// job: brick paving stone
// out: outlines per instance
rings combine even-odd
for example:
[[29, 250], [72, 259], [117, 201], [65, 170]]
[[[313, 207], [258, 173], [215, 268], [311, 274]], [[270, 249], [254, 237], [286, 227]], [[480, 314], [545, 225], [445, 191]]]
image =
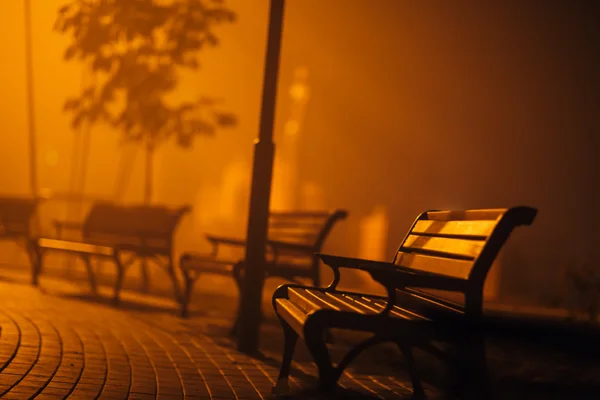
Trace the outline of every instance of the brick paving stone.
[[[10, 284], [0, 281], [0, 324], [2, 331], [0, 338], [0, 396], [4, 399], [22, 399], [34, 397], [38, 399], [144, 399], [264, 400], [273, 398], [270, 392], [277, 378], [280, 355], [266, 352], [265, 357], [274, 360], [273, 365], [237, 352], [234, 343], [226, 336], [210, 333], [201, 317], [180, 320], [173, 312], [157, 313], [145, 313], [59, 296], [62, 289], [66, 290], [66, 283], [56, 283], [51, 295], [27, 285]], [[362, 394], [365, 398], [410, 399], [410, 386], [404, 377], [388, 376], [367, 376], [349, 372], [340, 379], [341, 386]], [[314, 386], [316, 379], [316, 367], [311, 363], [294, 361], [289, 386], [295, 391]]]

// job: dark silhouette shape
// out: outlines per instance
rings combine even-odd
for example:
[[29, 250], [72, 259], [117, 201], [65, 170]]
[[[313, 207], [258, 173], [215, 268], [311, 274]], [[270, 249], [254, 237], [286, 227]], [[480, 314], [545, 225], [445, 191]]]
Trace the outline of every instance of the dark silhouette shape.
[[39, 198], [8, 196], [0, 196], [0, 240], [5, 240], [12, 241], [20, 245], [24, 246], [33, 265], [34, 256], [32, 244], [32, 239], [37, 235], [37, 211], [40, 200]]
[[265, 275], [265, 250], [267, 239], [268, 224], [275, 145], [273, 141], [273, 132], [275, 121], [275, 110], [279, 70], [285, 0], [271, 0], [270, 5], [266, 55], [265, 64], [259, 135], [254, 147], [252, 175], [247, 230], [247, 238], [248, 244], [246, 248], [245, 263], [247, 268], [241, 283], [241, 299], [239, 313], [239, 328], [237, 334], [238, 349], [248, 355], [258, 350], [262, 298]]
[[213, 135], [218, 127], [234, 126], [236, 119], [231, 113], [219, 111], [217, 98], [201, 97], [195, 100], [171, 105], [166, 97], [177, 89], [179, 69], [197, 70], [200, 66], [199, 53], [203, 48], [217, 46], [219, 41], [214, 31], [215, 26], [235, 21], [236, 15], [220, 1], [190, 0], [175, 0], [167, 3], [163, 2], [122, 0], [105, 0], [91, 2], [73, 1], [61, 8], [54, 29], [71, 36], [72, 40], [64, 55], [66, 60], [76, 59], [91, 66], [98, 79], [83, 89], [81, 94], [66, 101], [64, 109], [72, 114], [72, 126], [77, 127], [83, 123], [106, 122], [124, 134], [122, 139], [143, 143], [146, 147], [146, 201], [151, 198], [152, 154], [158, 144], [173, 137], [181, 147], [190, 147], [196, 135]]
[[[305, 211], [270, 212], [266, 259], [266, 275], [272, 277], [281, 277], [294, 281], [298, 278], [309, 278], [316, 287], [320, 286], [320, 261], [315, 254], [321, 251], [326, 240], [334, 225], [339, 221], [346, 218], [348, 214], [345, 210], [335, 210], [331, 212]], [[185, 290], [182, 297], [181, 314], [185, 318], [194, 285], [201, 274], [210, 274], [233, 275], [238, 289], [238, 293], [241, 293], [241, 283], [245, 268], [245, 260], [219, 258], [218, 250], [220, 245], [239, 247], [247, 247], [247, 242], [242, 239], [206, 235], [213, 248], [212, 255], [202, 255], [191, 253], [184, 253], [180, 260], [180, 268], [185, 279]], [[231, 332], [235, 333], [239, 318], [239, 314]], [[243, 301], [241, 294], [239, 301]]]
[[[412, 347], [419, 347], [448, 362], [459, 375], [456, 384], [472, 382], [481, 398], [492, 398], [488, 377], [482, 320], [483, 312], [483, 289], [486, 276], [500, 250], [516, 226], [533, 224], [537, 210], [527, 207], [518, 207], [510, 209], [499, 209], [456, 211], [429, 211], [419, 216], [401, 243], [393, 262], [379, 262], [320, 254], [322, 261], [333, 269], [334, 279], [328, 288], [323, 289], [297, 285], [281, 285], [273, 295], [273, 305], [282, 325], [285, 338], [283, 358], [276, 391], [285, 391], [294, 350], [299, 334], [303, 337], [319, 369], [319, 388], [325, 391], [333, 391], [344, 369], [365, 349], [383, 342], [395, 342], [404, 356], [411, 379], [415, 398], [423, 398], [424, 394], [412, 355]], [[332, 363], [325, 341], [328, 328], [338, 328], [370, 332], [373, 336], [352, 349], [335, 368]], [[388, 290], [388, 297], [337, 291], [341, 267], [366, 271]], [[438, 291], [453, 292], [464, 297], [464, 303], [442, 295]], [[433, 345], [432, 340], [452, 345], [449, 352]]]
[[117, 269], [113, 300], [117, 303], [126, 270], [136, 259], [151, 260], [166, 271], [172, 281], [175, 300], [179, 302], [179, 289], [173, 261], [173, 235], [183, 215], [190, 211], [190, 207], [186, 206], [175, 209], [160, 206], [134, 205], [125, 206], [99, 202], [93, 205], [83, 224], [70, 225], [69, 229], [80, 227], [82, 234], [82, 240], [78, 241], [44, 238], [40, 238], [34, 241], [35, 259], [33, 270], [32, 284], [38, 285], [39, 275], [43, 269], [43, 255], [49, 251], [58, 251], [74, 254], [80, 257], [86, 265], [90, 287], [94, 293], [96, 289], [96, 280], [91, 264], [92, 257], [113, 260]]

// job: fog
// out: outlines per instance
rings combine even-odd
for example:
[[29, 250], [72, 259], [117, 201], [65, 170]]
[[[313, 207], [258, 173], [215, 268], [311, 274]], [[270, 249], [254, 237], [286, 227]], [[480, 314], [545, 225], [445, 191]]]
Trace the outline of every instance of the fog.
[[[511, 237], [500, 271], [500, 291], [506, 296], [538, 302], [560, 291], [561, 269], [575, 258], [594, 257], [600, 219], [594, 211], [598, 204], [598, 155], [600, 148], [600, 41], [597, 6], [583, 2], [471, 2], [372, 0], [287, 0], [276, 127], [279, 168], [288, 174], [275, 172], [274, 207], [347, 208], [351, 217], [336, 228], [327, 244], [327, 252], [359, 256], [361, 221], [377, 209], [385, 211], [389, 227], [381, 256], [390, 259], [417, 213], [428, 209], [533, 206], [540, 210], [535, 225]], [[258, 135], [268, 11], [268, 0], [227, 0], [227, 4], [239, 14], [236, 23], [219, 28], [220, 46], [203, 52], [200, 71], [183, 74], [177, 95], [184, 99], [201, 93], [222, 98], [224, 107], [238, 115], [237, 127], [218, 131], [214, 137], [198, 137], [190, 151], [170, 142], [157, 149], [153, 201], [171, 204], [191, 203], [195, 211], [179, 232], [178, 247], [181, 251], [204, 247], [203, 231], [245, 235], [253, 139]], [[52, 192], [67, 192], [76, 187], [89, 194], [134, 202], [143, 200], [143, 150], [119, 146], [119, 134], [103, 124], [74, 131], [62, 106], [67, 97], [76, 94], [85, 80], [92, 79], [89, 70], [61, 58], [69, 39], [51, 30], [63, 0], [36, 0], [32, 2], [35, 127], [37, 132], [39, 187]], [[28, 143], [23, 3], [18, 0], [0, 2], [1, 87], [0, 186], [3, 193], [29, 194]], [[290, 91], [299, 67], [306, 75], [303, 86], [308, 96], [300, 110]], [[133, 173], [121, 193], [116, 193], [116, 184], [129, 157]], [[89, 159], [76, 161], [87, 133], [90, 139]], [[283, 134], [290, 120], [298, 127], [294, 144]], [[74, 185], [73, 176], [85, 176], [83, 184]]]

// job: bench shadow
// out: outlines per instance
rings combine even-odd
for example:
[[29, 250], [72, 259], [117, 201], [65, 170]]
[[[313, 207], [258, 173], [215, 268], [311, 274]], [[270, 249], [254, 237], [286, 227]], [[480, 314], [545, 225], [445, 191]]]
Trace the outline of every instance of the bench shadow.
[[495, 385], [499, 388], [498, 392], [499, 398], [530, 399], [548, 399], [552, 398], [557, 399], [597, 399], [600, 392], [600, 382], [592, 382], [573, 385], [567, 382], [537, 382], [517, 380], [509, 379], [511, 380], [503, 380]]
[[381, 400], [382, 397], [377, 395], [371, 395], [355, 391], [351, 389], [343, 388], [338, 388], [334, 394], [328, 394], [320, 392], [313, 388], [306, 388], [291, 393], [291, 394], [283, 396], [274, 396], [273, 399], [308, 400], [351, 399], [376, 399]]
[[132, 311], [146, 313], [168, 313], [173, 314], [177, 312], [176, 305], [169, 306], [158, 304], [153, 304], [131, 301], [126, 299], [122, 299], [117, 303], [113, 301], [112, 297], [104, 296], [89, 292], [87, 293], [54, 293], [52, 294], [63, 299], [86, 302], [109, 307], [126, 311]]
[[29, 282], [23, 281], [25, 280], [20, 280], [5, 276], [0, 276], [0, 281], [3, 282], [13, 284], [25, 285], [29, 285]]

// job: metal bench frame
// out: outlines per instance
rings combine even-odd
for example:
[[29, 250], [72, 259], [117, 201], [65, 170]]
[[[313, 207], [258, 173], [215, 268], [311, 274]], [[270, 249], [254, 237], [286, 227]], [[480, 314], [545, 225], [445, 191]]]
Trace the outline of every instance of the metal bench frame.
[[[80, 241], [40, 237], [34, 240], [34, 259], [32, 277], [32, 284], [39, 285], [39, 276], [43, 270], [44, 255], [50, 251], [64, 252], [77, 255], [83, 260], [87, 270], [90, 287], [94, 293], [97, 289], [96, 279], [91, 263], [92, 258], [112, 260], [116, 267], [117, 276], [115, 282], [113, 301], [118, 302], [125, 274], [128, 268], [137, 260], [150, 260], [165, 270], [172, 282], [175, 299], [179, 304], [180, 298], [180, 291], [173, 260], [173, 244], [175, 231], [182, 217], [192, 209], [188, 205], [174, 209], [162, 206], [134, 205], [120, 205], [104, 202], [98, 202], [93, 205], [81, 227], [82, 237]], [[76, 226], [71, 223], [70, 228]]]
[[[320, 260], [315, 254], [321, 251], [328, 236], [336, 223], [346, 218], [348, 214], [345, 210], [334, 210], [332, 211], [279, 211], [270, 213], [269, 222], [269, 229], [266, 253], [267, 262], [266, 269], [267, 277], [280, 277], [293, 281], [301, 278], [310, 279], [315, 286], [320, 286]], [[181, 316], [187, 316], [189, 303], [195, 283], [202, 274], [209, 274], [230, 275], [234, 277], [239, 293], [241, 293], [241, 281], [244, 268], [244, 260], [219, 258], [219, 246], [231, 246], [243, 249], [246, 245], [245, 240], [211, 235], [206, 235], [207, 240], [212, 244], [212, 253], [208, 255], [204, 254], [188, 253], [183, 254], [180, 259], [180, 268], [184, 277], [185, 288], [182, 299], [181, 308]]]
[[[285, 393], [295, 345], [299, 336], [303, 338], [319, 370], [319, 388], [325, 391], [333, 391], [343, 371], [362, 351], [378, 343], [389, 341], [397, 344], [405, 358], [413, 386], [414, 397], [421, 399], [424, 395], [411, 350], [417, 346], [450, 363], [459, 374], [457, 391], [475, 389], [480, 398], [492, 398], [488, 379], [482, 322], [483, 312], [483, 289], [486, 276], [503, 245], [516, 226], [533, 224], [537, 210], [529, 207], [517, 207], [509, 209], [497, 209], [454, 211], [431, 211], [423, 213], [418, 217], [401, 243], [392, 262], [380, 262], [328, 255], [319, 255], [324, 263], [333, 269], [334, 279], [326, 289], [297, 285], [281, 285], [273, 295], [273, 305], [282, 325], [285, 340], [284, 351], [276, 392]], [[338, 328], [373, 333], [369, 339], [351, 349], [338, 365], [334, 367], [328, 351], [325, 338], [329, 328]], [[388, 297], [337, 291], [341, 267], [367, 271], [372, 278], [387, 289]], [[464, 301], [455, 301], [447, 294], [460, 294]], [[476, 383], [475, 388], [463, 385], [470, 380]]]

